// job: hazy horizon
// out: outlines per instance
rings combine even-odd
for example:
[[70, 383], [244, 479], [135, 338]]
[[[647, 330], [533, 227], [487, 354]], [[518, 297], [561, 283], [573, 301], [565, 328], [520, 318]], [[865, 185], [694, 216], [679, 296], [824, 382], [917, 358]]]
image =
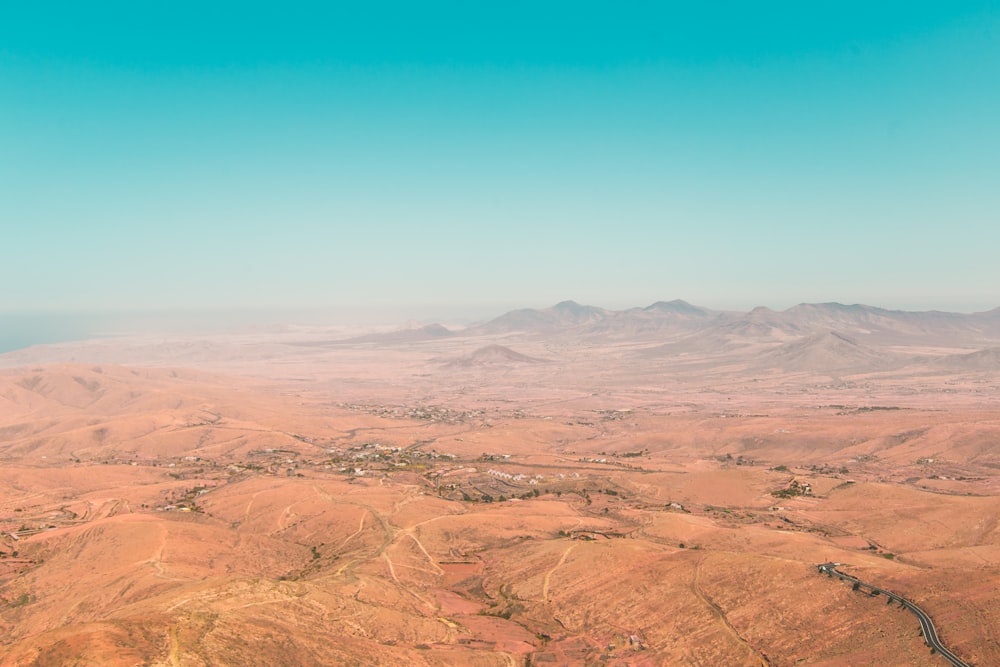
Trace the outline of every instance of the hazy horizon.
[[139, 6], [132, 3], [8, 5], [0, 10], [0, 224], [8, 253], [0, 267], [0, 312], [236, 310], [261, 309], [450, 313], [463, 303], [489, 308], [543, 307], [567, 298], [615, 309], [675, 297], [716, 309], [836, 301], [904, 309], [987, 310], [1000, 305], [1000, 229], [995, 216], [1000, 207], [1000, 88], [1000, 11], [994, 1], [952, 3], [698, 4], [513, 3], [489, 11], [461, 3], [300, 4], [273, 12], [234, 3]]
[[[139, 310], [104, 310], [0, 311], [0, 354], [43, 344], [52, 344], [131, 335], [199, 335], [247, 331], [279, 326], [306, 327], [352, 327], [370, 330], [399, 328], [411, 324], [442, 324], [459, 327], [490, 320], [513, 310], [524, 308], [544, 309], [557, 305], [532, 303], [512, 306], [490, 305], [442, 307], [401, 306], [394, 308], [238, 308]], [[777, 308], [763, 303], [748, 307], [728, 307], [696, 302], [680, 297], [669, 297], [657, 301], [683, 300], [696, 306], [722, 311], [748, 312], [760, 306], [781, 312], [798, 304], [783, 304]], [[898, 308], [873, 304], [861, 304], [878, 308], [919, 312], [934, 311], [969, 313], [990, 311], [1000, 306], [975, 310], [940, 308]], [[612, 305], [576, 301], [582, 305], [618, 310], [645, 307], [655, 302]], [[801, 303], [832, 303], [814, 301]]]

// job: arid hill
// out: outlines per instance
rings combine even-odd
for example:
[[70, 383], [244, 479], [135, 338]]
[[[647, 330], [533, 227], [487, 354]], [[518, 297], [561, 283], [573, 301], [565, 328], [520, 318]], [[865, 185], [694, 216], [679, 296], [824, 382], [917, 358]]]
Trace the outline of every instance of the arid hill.
[[946, 646], [970, 664], [999, 664], [1000, 529], [995, 516], [1000, 488], [1000, 386], [989, 314], [953, 317], [831, 305], [737, 315], [669, 301], [638, 310], [608, 311], [565, 303], [543, 313], [540, 327], [465, 330], [413, 339], [339, 337], [294, 329], [196, 337], [124, 338], [40, 346], [0, 357], [0, 665], [341, 665], [767, 665], [946, 664], [924, 644], [911, 612], [818, 573], [817, 563], [838, 562], [841, 570], [907, 597], [930, 613]]
[[936, 360], [939, 366], [953, 369], [973, 371], [993, 371], [1000, 370], [1000, 347], [993, 347], [966, 354], [949, 355]]
[[823, 373], [848, 371], [863, 372], [885, 369], [899, 363], [891, 353], [881, 353], [840, 333], [826, 332], [783, 344], [760, 356], [760, 368], [777, 368], [787, 371], [798, 371]]
[[470, 367], [495, 366], [503, 366], [546, 363], [546, 360], [525, 355], [515, 351], [508, 347], [496, 344], [492, 344], [477, 349], [469, 354], [444, 362], [444, 366], [466, 368]]

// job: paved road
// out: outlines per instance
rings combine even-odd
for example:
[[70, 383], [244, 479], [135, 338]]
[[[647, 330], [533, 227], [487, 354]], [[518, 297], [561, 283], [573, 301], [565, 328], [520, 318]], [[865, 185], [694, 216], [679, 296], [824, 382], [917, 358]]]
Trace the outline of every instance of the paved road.
[[917, 616], [926, 644], [931, 647], [954, 667], [972, 667], [957, 657], [942, 644], [939, 638], [935, 627], [930, 617], [919, 607], [905, 598], [886, 590], [864, 582], [852, 576], [835, 569], [839, 563], [825, 563], [818, 566], [820, 573], [838, 577], [839, 579], [852, 582], [858, 589], [863, 588], [869, 590], [874, 594], [882, 594], [904, 606]]

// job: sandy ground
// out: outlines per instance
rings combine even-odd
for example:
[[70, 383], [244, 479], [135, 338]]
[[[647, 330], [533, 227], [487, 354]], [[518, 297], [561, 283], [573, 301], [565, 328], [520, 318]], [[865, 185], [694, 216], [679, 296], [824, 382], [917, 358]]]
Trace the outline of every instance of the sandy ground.
[[1000, 664], [1000, 475], [1000, 381], [988, 370], [830, 372], [804, 368], [762, 370], [742, 356], [637, 357], [637, 345], [561, 342], [537, 337], [293, 345], [259, 336], [253, 340], [89, 343], [7, 355], [0, 377], [0, 665], [73, 664], [132, 665], [290, 664], [481, 665], [607, 664], [612, 665], [936, 665], [910, 613], [817, 573], [815, 564], [834, 560], [854, 575], [909, 597], [933, 616], [943, 642], [970, 664]]

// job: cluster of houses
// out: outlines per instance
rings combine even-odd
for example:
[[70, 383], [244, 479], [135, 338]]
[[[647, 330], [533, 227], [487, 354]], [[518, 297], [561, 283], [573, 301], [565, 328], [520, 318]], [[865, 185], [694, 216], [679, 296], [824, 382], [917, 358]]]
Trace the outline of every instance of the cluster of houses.
[[780, 498], [788, 498], [798, 496], [807, 496], [812, 495], [812, 491], [811, 484], [807, 482], [800, 483], [797, 479], [793, 479], [786, 488], [774, 491], [770, 495]]
[[[392, 406], [340, 403], [338, 407], [356, 412], [360, 412], [388, 419], [408, 419], [422, 421], [431, 421], [450, 424], [459, 424], [476, 419], [486, 419], [487, 411], [482, 409], [472, 410], [453, 410], [438, 406]], [[516, 411], [521, 414], [510, 414], [504, 415], [517, 418], [524, 416], [522, 412]]]
[[489, 469], [485, 472], [493, 477], [504, 480], [517, 483], [526, 481], [530, 485], [535, 485], [546, 478], [542, 474], [537, 474], [533, 476], [529, 476], [521, 473], [514, 474], [494, 469]]

